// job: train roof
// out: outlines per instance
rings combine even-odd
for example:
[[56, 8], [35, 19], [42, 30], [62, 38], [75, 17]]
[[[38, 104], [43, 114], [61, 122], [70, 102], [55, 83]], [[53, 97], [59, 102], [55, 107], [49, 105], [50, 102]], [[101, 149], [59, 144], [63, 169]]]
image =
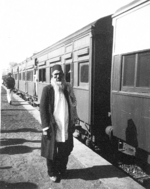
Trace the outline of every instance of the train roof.
[[123, 13], [136, 7], [136, 6], [140, 6], [139, 5], [149, 1], [150, 0], [135, 0], [126, 5], [120, 8], [114, 13], [112, 17], [115, 17]]

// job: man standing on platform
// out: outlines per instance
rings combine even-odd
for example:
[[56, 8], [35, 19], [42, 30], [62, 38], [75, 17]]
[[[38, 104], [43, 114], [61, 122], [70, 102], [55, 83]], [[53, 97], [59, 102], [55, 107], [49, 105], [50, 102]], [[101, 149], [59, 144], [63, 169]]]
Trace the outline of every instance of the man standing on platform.
[[73, 137], [74, 127], [75, 121], [77, 114], [75, 116], [73, 109], [76, 109], [76, 99], [74, 95], [73, 90], [70, 85], [65, 82], [64, 76], [61, 65], [57, 64], [52, 67], [52, 76], [50, 85], [44, 87], [42, 93], [40, 104], [40, 112], [43, 131], [41, 145], [41, 155], [46, 158], [47, 164], [48, 174], [53, 182], [57, 181], [58, 176], [63, 176], [65, 173], [67, 168], [68, 158], [73, 148]]
[[11, 105], [12, 103], [12, 93], [15, 85], [15, 81], [14, 78], [13, 78], [11, 73], [8, 73], [8, 76], [6, 80], [7, 94], [7, 99], [9, 104]]

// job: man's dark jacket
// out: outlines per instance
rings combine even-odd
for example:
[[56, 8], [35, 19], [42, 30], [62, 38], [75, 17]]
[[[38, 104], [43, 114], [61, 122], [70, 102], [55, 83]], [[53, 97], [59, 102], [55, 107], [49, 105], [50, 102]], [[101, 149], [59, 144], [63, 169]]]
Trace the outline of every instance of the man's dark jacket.
[[15, 81], [13, 77], [8, 77], [6, 80], [6, 87], [9, 89], [14, 89], [15, 83]]
[[[42, 133], [41, 150], [41, 156], [53, 160], [54, 156], [55, 158], [55, 153], [56, 147], [55, 149], [56, 139], [56, 128], [57, 126], [53, 115], [54, 109], [54, 103], [55, 99], [54, 90], [51, 84], [46, 86], [43, 89], [40, 104], [40, 112], [42, 127], [43, 128], [49, 127], [48, 131], [48, 135], [43, 135]], [[66, 88], [64, 91], [64, 94], [68, 103], [69, 112], [69, 116], [68, 135], [69, 144], [68, 149], [68, 155], [69, 155], [73, 148], [73, 126], [71, 122], [71, 110], [69, 100], [69, 94]]]

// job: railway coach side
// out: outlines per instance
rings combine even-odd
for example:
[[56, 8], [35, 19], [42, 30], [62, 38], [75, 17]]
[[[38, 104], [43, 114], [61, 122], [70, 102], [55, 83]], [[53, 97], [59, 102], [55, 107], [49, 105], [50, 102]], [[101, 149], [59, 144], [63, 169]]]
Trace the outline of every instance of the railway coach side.
[[15, 90], [18, 91], [19, 87], [19, 67], [20, 66], [17, 65], [13, 66], [12, 70], [13, 76], [15, 80]]
[[32, 57], [31, 57], [27, 59], [26, 62], [25, 72], [26, 76], [25, 87], [25, 91], [29, 98], [32, 99], [33, 96], [34, 98], [35, 93], [34, 82], [33, 78], [34, 80], [34, 73], [35, 59]]
[[18, 91], [19, 89], [18, 93], [22, 93], [20, 94], [25, 95], [26, 91], [25, 87], [26, 79], [26, 74], [25, 69], [26, 65], [26, 61], [24, 61], [20, 63], [19, 66], [19, 86]]
[[108, 115], [110, 111], [110, 77], [111, 67], [112, 45], [112, 37], [113, 33], [112, 26], [112, 20], [111, 15], [99, 19], [54, 44], [47, 48], [41, 51], [34, 56], [34, 59], [36, 59], [36, 74], [37, 78], [36, 87], [38, 99], [38, 104], [40, 100], [43, 87], [50, 83], [51, 75], [51, 67], [55, 64], [61, 64], [64, 71], [66, 81], [72, 85], [74, 90], [75, 95], [77, 99], [77, 109], [81, 127], [85, 132], [82, 133], [86, 140], [93, 140], [98, 143], [102, 138], [105, 133], [106, 126], [110, 124], [110, 119], [109, 121]]
[[150, 163], [150, 34], [150, 24], [149, 20], [150, 16], [150, 1], [144, 0], [139, 0], [132, 3], [118, 10], [113, 16], [114, 35], [113, 40], [113, 56], [112, 67], [111, 100], [111, 110], [113, 130], [113, 135], [122, 141], [123, 147], [121, 150], [125, 152], [133, 155], [140, 156], [144, 157], [146, 161]]

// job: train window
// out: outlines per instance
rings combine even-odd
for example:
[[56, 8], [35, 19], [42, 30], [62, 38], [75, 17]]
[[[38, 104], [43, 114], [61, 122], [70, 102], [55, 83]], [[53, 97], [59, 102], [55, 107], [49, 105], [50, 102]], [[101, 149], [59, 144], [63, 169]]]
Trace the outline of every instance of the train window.
[[27, 71], [27, 81], [33, 81], [33, 71]]
[[52, 67], [50, 67], [50, 80], [52, 77]]
[[87, 62], [81, 62], [83, 63], [79, 63], [79, 86], [88, 86], [89, 80], [89, 63]]
[[137, 81], [136, 86], [139, 87], [150, 87], [150, 52], [144, 52], [146, 53], [141, 53], [138, 55], [138, 59], [137, 74]]
[[66, 64], [65, 67], [65, 76], [66, 82], [69, 82], [70, 84], [70, 77], [71, 73], [70, 75], [71, 71], [71, 65], [70, 64]]
[[138, 53], [123, 56], [123, 67], [122, 71], [123, 75], [122, 88], [123, 91], [138, 92], [145, 92], [149, 91], [150, 85], [150, 52], [136, 52]]
[[39, 82], [46, 82], [46, 68], [42, 69], [39, 69]]
[[22, 80], [25, 80], [25, 72], [23, 72], [22, 75]]
[[15, 74], [15, 78], [17, 81], [17, 74]]
[[127, 55], [123, 57], [123, 86], [134, 86], [134, 82], [135, 68], [135, 55]]
[[21, 73], [19, 73], [19, 80], [21, 80]]

